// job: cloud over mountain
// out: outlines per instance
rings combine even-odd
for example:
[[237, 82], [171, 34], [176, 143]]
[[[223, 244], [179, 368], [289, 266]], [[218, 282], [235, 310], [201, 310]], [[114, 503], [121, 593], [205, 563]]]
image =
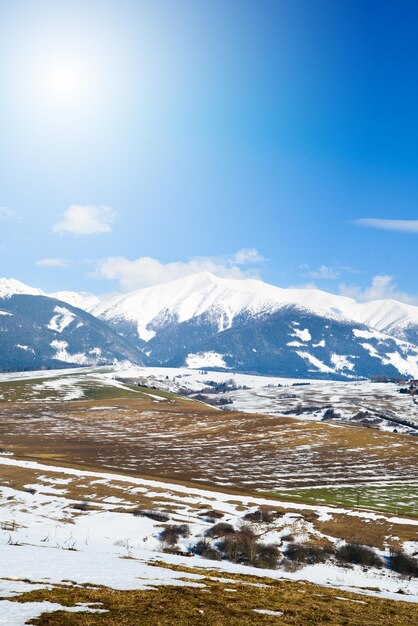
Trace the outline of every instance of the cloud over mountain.
[[90, 235], [108, 233], [112, 231], [112, 225], [116, 217], [116, 213], [112, 207], [108, 206], [80, 205], [72, 205], [64, 212], [62, 220], [54, 224], [52, 228], [53, 232], [61, 234], [66, 233], [78, 235]]
[[238, 279], [259, 276], [258, 265], [265, 260], [254, 247], [249, 249], [242, 249], [233, 254], [216, 257], [196, 257], [184, 262], [183, 261], [164, 263], [157, 259], [149, 257], [142, 257], [132, 260], [122, 257], [111, 257], [99, 262], [93, 275], [97, 278], [101, 279], [118, 281], [119, 286], [122, 291], [128, 291], [163, 283], [194, 274], [207, 271], [221, 277]]

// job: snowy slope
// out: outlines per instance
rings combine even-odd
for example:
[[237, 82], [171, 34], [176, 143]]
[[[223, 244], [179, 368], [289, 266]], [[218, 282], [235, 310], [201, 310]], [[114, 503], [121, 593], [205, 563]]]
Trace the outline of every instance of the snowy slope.
[[[375, 319], [372, 309], [351, 299], [314, 289], [281, 289], [256, 280], [235, 280], [219, 278], [207, 273], [200, 273], [165, 284], [114, 297], [96, 306], [92, 312], [115, 328], [118, 333], [132, 341], [137, 341], [148, 355], [166, 365], [198, 367], [224, 367], [234, 370], [284, 376], [339, 378], [349, 378], [376, 376], [418, 375], [418, 340], [414, 346], [364, 324], [363, 319]], [[393, 322], [392, 307], [388, 307], [388, 321]], [[378, 322], [384, 326], [384, 318]]]
[[382, 300], [360, 303], [351, 298], [325, 292], [318, 289], [286, 289], [273, 286], [258, 280], [237, 280], [220, 278], [206, 272], [175, 280], [169, 283], [135, 291], [127, 294], [120, 294], [102, 301], [90, 310], [94, 314], [106, 320], [125, 320], [136, 324], [138, 336], [145, 341], [152, 338], [156, 332], [147, 327], [165, 319], [174, 318], [180, 323], [209, 312], [217, 322], [220, 331], [230, 327], [235, 317], [245, 312], [252, 314], [272, 313], [287, 305], [298, 305], [316, 313], [334, 318], [352, 320], [406, 340], [411, 340], [404, 334], [403, 329], [416, 325], [418, 330], [418, 307], [391, 300]]
[[[204, 272], [152, 287], [125, 294], [110, 295], [100, 299], [87, 293], [65, 292], [47, 294], [10, 279], [0, 279], [0, 314], [4, 326], [11, 312], [1, 304], [16, 295], [59, 296], [61, 301], [89, 312], [108, 326], [111, 333], [137, 351], [164, 365], [199, 367], [223, 367], [234, 370], [284, 376], [339, 378], [348, 379], [383, 375], [392, 377], [401, 375], [418, 377], [418, 307], [390, 300], [359, 303], [352, 299], [315, 289], [284, 289], [252, 279], [244, 280], [223, 279]], [[50, 320], [49, 329], [57, 332], [70, 321], [59, 316]], [[29, 345], [17, 339], [15, 345]], [[66, 357], [57, 347], [57, 354]]]
[[45, 294], [50, 297], [55, 298], [61, 301], [86, 311], [89, 312], [95, 307], [99, 304], [100, 300], [96, 295], [89, 293], [85, 292], [63, 291], [59, 291], [49, 294]]
[[20, 294], [45, 295], [65, 302], [107, 320], [123, 319], [136, 324], [139, 337], [147, 342], [156, 333], [146, 328], [161, 316], [174, 317], [181, 323], [210, 311], [217, 320], [219, 331], [230, 327], [234, 318], [244, 311], [254, 314], [273, 312], [287, 305], [298, 305], [322, 315], [353, 320], [407, 341], [415, 341], [407, 334], [411, 329], [415, 329], [418, 344], [418, 307], [391, 299], [366, 302], [357, 302], [351, 298], [329, 293], [318, 289], [304, 289], [280, 288], [255, 279], [241, 280], [219, 278], [208, 272], [203, 272], [163, 284], [125, 294], [100, 297], [90, 293], [70, 291], [60, 291], [48, 294], [39, 289], [30, 287], [12, 278], [0, 278], [0, 298]]
[[0, 298], [9, 298], [14, 295], [24, 294], [33, 295], [46, 295], [42, 290], [35, 288], [30, 287], [19, 281], [12, 278], [0, 278]]
[[31, 287], [13, 278], [0, 278], [0, 299], [5, 298], [9, 298], [15, 295], [40, 295], [50, 297], [61, 301], [86, 311], [89, 311], [97, 305], [101, 301], [96, 295], [84, 292], [64, 291], [59, 291], [52, 293], [47, 293], [40, 289]]
[[131, 344], [111, 329], [107, 324], [88, 313], [58, 300], [38, 294], [25, 294], [19, 293], [0, 299], [0, 371], [66, 367], [78, 365], [103, 365], [126, 361], [146, 364], [148, 360], [138, 346]]
[[147, 342], [156, 333], [147, 327], [161, 318], [175, 318], [180, 323], [208, 313], [215, 319], [220, 331], [230, 327], [234, 319], [245, 311], [250, 314], [271, 313], [289, 304], [297, 304], [318, 312], [340, 317], [347, 314], [356, 303], [352, 299], [338, 296], [314, 289], [283, 289], [254, 279], [240, 280], [219, 278], [207, 272], [203, 272], [164, 284], [116, 296], [97, 305], [91, 312], [105, 320], [123, 319], [135, 323], [139, 337]]
[[356, 305], [356, 319], [387, 334], [406, 340], [418, 345], [418, 307], [394, 300], [389, 299], [387, 300], [378, 300], [365, 303], [360, 303]]

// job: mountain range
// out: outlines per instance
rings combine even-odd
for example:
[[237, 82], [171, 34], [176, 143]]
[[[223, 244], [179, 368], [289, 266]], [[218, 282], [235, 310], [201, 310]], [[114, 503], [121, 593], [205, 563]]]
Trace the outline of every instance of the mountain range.
[[253, 279], [239, 280], [220, 278], [205, 272], [128, 293], [99, 298], [90, 294], [64, 291], [48, 294], [12, 279], [0, 279], [0, 369], [17, 369], [107, 364], [123, 360], [142, 365], [188, 366], [199, 368], [217, 368], [289, 377], [351, 379], [375, 376], [418, 376], [418, 307], [393, 300], [362, 302], [316, 289], [283, 289]]

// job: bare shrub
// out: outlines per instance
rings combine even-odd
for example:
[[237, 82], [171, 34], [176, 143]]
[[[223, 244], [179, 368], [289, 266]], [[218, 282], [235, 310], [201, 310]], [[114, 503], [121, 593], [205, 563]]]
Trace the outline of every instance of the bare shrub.
[[224, 537], [235, 533], [235, 529], [230, 523], [221, 522], [216, 524], [207, 530], [205, 534], [209, 537], [216, 538]]
[[261, 522], [270, 523], [274, 520], [275, 516], [273, 512], [265, 508], [261, 508], [252, 512], [248, 512], [244, 517], [245, 520], [251, 522]]
[[217, 545], [224, 558], [232, 562], [249, 565], [262, 568], [269, 568], [273, 569], [277, 567], [279, 556], [279, 551], [276, 545], [270, 544], [262, 544], [257, 541], [257, 537], [249, 525], [244, 525], [233, 534], [228, 535], [219, 541]]
[[382, 567], [382, 560], [373, 549], [363, 545], [352, 543], [347, 543], [336, 550], [336, 557], [340, 562], [347, 563], [357, 564], [372, 567]]
[[284, 559], [281, 563], [281, 568], [286, 572], [292, 573], [296, 572], [305, 566], [301, 563], [287, 559]]
[[210, 544], [208, 540], [204, 539], [192, 546], [191, 551], [195, 554], [204, 558], [215, 560], [221, 560], [222, 556], [220, 551], [215, 548]]
[[159, 536], [160, 540], [165, 543], [169, 545], [176, 545], [180, 537], [188, 537], [190, 533], [189, 526], [186, 524], [179, 525], [169, 525], [164, 528], [161, 532]]
[[74, 503], [72, 506], [73, 509], [81, 511], [85, 511], [89, 509], [89, 505], [87, 502], [83, 501], [84, 502]]
[[132, 512], [134, 516], [140, 516], [148, 518], [155, 521], [164, 522], [169, 520], [169, 516], [165, 513], [157, 510], [150, 510], [136, 509]]
[[304, 564], [311, 564], [324, 563], [332, 553], [331, 549], [313, 544], [290, 543], [287, 547], [284, 553], [285, 557], [291, 561], [292, 561]]
[[408, 555], [401, 550], [397, 550], [390, 553], [389, 565], [392, 570], [402, 575], [416, 577], [418, 577], [418, 560]]
[[261, 568], [276, 569], [277, 567], [280, 554], [278, 549], [276, 545], [272, 544], [264, 544], [258, 543], [256, 547], [256, 553], [254, 561], [254, 566]]
[[255, 560], [257, 547], [256, 536], [249, 526], [243, 526], [241, 529], [230, 535], [225, 536], [218, 544], [218, 547], [221, 551], [226, 559], [236, 563], [253, 564]]

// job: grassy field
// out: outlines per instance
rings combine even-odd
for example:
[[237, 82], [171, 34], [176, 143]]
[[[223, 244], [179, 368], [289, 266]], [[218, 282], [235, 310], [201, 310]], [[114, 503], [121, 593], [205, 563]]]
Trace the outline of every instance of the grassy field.
[[339, 506], [361, 510], [370, 510], [418, 518], [418, 484], [414, 481], [406, 483], [399, 483], [371, 485], [363, 485], [344, 487], [335, 487], [300, 489], [290, 489], [284, 492], [265, 492], [270, 497], [309, 504]]
[[[302, 421], [292, 418], [221, 411], [160, 390], [104, 382], [85, 375], [0, 383], [0, 448], [15, 455], [0, 464], [0, 484], [3, 490], [3, 532], [11, 535], [9, 551], [23, 551], [31, 545], [37, 554], [66, 549], [67, 535], [75, 541], [71, 559], [93, 548], [84, 543], [84, 530], [90, 523], [89, 542], [100, 542], [95, 533], [105, 512], [118, 516], [117, 529], [104, 527], [105, 555], [115, 550], [115, 566], [163, 558], [158, 548], [159, 526], [141, 544], [137, 534], [144, 525], [143, 518], [131, 514], [138, 509], [162, 511], [171, 522], [188, 522], [193, 530], [182, 549], [188, 550], [201, 536], [202, 512], [225, 510], [224, 519], [240, 525], [249, 509], [262, 505], [256, 499], [267, 495], [277, 500], [267, 504], [275, 522], [254, 527], [259, 535], [279, 546], [283, 558], [287, 541], [303, 541], [306, 545], [331, 546], [343, 540], [386, 552], [418, 540], [418, 528], [411, 519], [398, 520], [367, 514], [370, 510], [417, 518], [418, 480], [417, 439], [408, 436], [363, 428]], [[106, 613], [46, 613], [30, 623], [42, 625], [234, 626], [252, 624], [355, 626], [410, 626], [418, 622], [418, 605], [354, 594], [297, 580], [300, 566], [288, 571], [297, 579], [292, 581], [255, 578], [192, 568], [198, 561], [186, 554], [180, 571], [202, 574], [202, 588], [166, 586], [125, 592], [91, 584], [58, 584], [14, 597], [13, 602], [48, 601], [71, 607], [79, 603], [94, 603]], [[378, 597], [391, 574], [385, 565], [383, 578], [362, 580], [364, 589], [373, 586]], [[345, 572], [331, 556], [329, 576], [343, 584]], [[28, 517], [35, 509], [49, 529], [39, 540], [35, 532], [39, 521]], [[411, 583], [396, 579], [391, 591], [401, 599]], [[307, 505], [337, 505], [348, 510], [323, 512]], [[50, 465], [85, 470], [80, 476]], [[357, 590], [358, 581], [348, 569], [351, 590]], [[43, 466], [28, 467], [18, 459], [37, 461]], [[113, 541], [113, 532], [118, 542], [130, 540], [120, 550]], [[278, 566], [286, 577], [286, 558]], [[399, 479], [408, 471], [408, 487]], [[110, 473], [101, 478], [87, 471]], [[54, 579], [56, 584], [71, 577], [66, 575]], [[33, 524], [34, 538], [26, 538]], [[136, 479], [154, 479], [149, 485]], [[191, 493], [207, 488], [206, 495]], [[3, 571], [10, 576], [6, 561]], [[113, 584], [95, 579], [96, 584]]]
[[388, 626], [411, 626], [418, 623], [418, 606], [408, 603], [373, 598], [330, 589], [302, 582], [276, 581], [245, 576], [228, 575], [224, 580], [219, 580], [219, 572], [209, 572], [200, 581], [202, 588], [166, 586], [153, 590], [131, 591], [117, 591], [101, 587], [88, 586], [82, 587], [64, 586], [51, 589], [31, 592], [17, 598], [17, 602], [31, 602], [48, 601], [74, 607], [77, 603], [99, 603], [95, 606], [107, 612], [91, 614], [57, 612], [44, 615], [29, 622], [41, 626], [133, 626], [250, 626], [254, 624], [303, 626], [311, 624], [329, 626]]
[[[418, 481], [418, 439], [409, 436], [358, 427], [304, 421], [292, 418], [218, 410], [173, 394], [146, 387], [122, 386], [117, 381], [97, 379], [93, 376], [69, 374], [59, 377], [0, 383], [0, 447], [21, 457], [47, 459], [51, 462], [72, 464], [190, 483], [240, 490], [247, 493], [262, 491], [303, 502], [324, 503], [372, 509], [413, 515]], [[402, 487], [406, 470], [410, 487]]]
[[0, 403], [17, 402], [60, 401], [65, 400], [69, 401], [92, 400], [108, 400], [124, 398], [141, 398], [145, 400], [150, 397], [169, 400], [176, 398], [175, 394], [146, 387], [142, 387], [126, 384], [113, 384], [112, 381], [101, 380], [87, 373], [74, 375], [68, 374], [56, 378], [50, 377], [0, 382]]

